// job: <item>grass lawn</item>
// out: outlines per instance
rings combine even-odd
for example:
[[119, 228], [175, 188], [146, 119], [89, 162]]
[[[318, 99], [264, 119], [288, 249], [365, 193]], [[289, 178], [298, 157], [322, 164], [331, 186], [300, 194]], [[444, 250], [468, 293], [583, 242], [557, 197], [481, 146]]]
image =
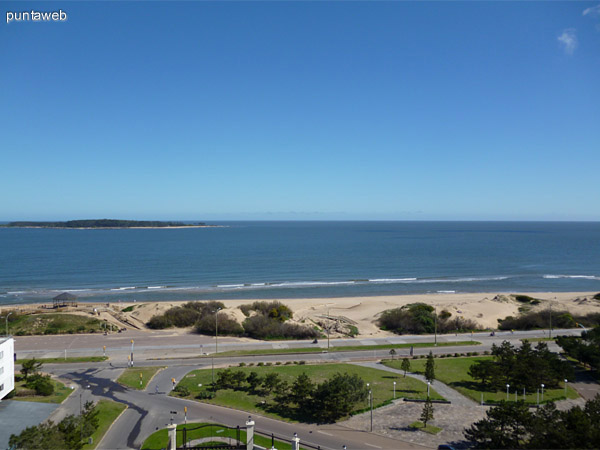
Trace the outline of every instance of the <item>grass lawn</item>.
[[[333, 352], [380, 350], [402, 349], [411, 347], [420, 348], [434, 347], [436, 345], [432, 342], [425, 343], [403, 344], [367, 345], [330, 347], [329, 350], [318, 347], [301, 348], [273, 349], [246, 350], [230, 351], [218, 353], [218, 356], [233, 356], [256, 355], [291, 354]], [[436, 347], [476, 345], [482, 344], [476, 341], [459, 341], [457, 342], [450, 342], [438, 343]], [[202, 355], [202, 357], [212, 357], [212, 355]]]
[[[233, 371], [242, 370], [246, 375], [255, 370], [260, 377], [271, 372], [277, 372], [282, 379], [292, 384], [296, 377], [304, 372], [309, 376], [314, 383], [319, 383], [331, 377], [337, 372], [349, 374], [356, 374], [369, 383], [373, 393], [373, 402], [375, 407], [389, 403], [393, 398], [393, 382], [396, 381], [396, 397], [425, 399], [427, 388], [425, 384], [416, 379], [395, 374], [385, 371], [348, 364], [323, 364], [321, 365], [305, 365], [233, 367]], [[210, 403], [230, 407], [250, 412], [258, 413], [285, 420], [297, 420], [294, 408], [289, 408], [287, 414], [275, 410], [272, 395], [263, 396], [252, 394], [242, 388], [242, 390], [219, 390], [214, 398], [201, 400]], [[210, 387], [212, 376], [210, 368], [190, 372], [178, 385], [188, 388], [191, 394], [185, 398], [194, 399], [201, 392], [206, 392]], [[354, 413], [368, 408], [368, 400], [356, 406]], [[432, 389], [431, 394], [432, 399], [444, 399]], [[215, 379], [219, 370], [215, 370]]]
[[[179, 424], [176, 429], [181, 430], [185, 427], [187, 428], [187, 436], [188, 442], [197, 439], [211, 437], [230, 438], [235, 439], [237, 434], [237, 430], [228, 428], [218, 424], [210, 424], [211, 426], [201, 428], [197, 430], [189, 431], [190, 429], [209, 424], [205, 423], [188, 423], [187, 425]], [[144, 442], [141, 448], [143, 450], [157, 450], [166, 448], [168, 443], [168, 433], [166, 428], [155, 432], [148, 437]], [[266, 448], [271, 448], [271, 439], [254, 433], [254, 442], [259, 446]], [[275, 440], [275, 447], [279, 450], [291, 450], [291, 444], [286, 442]], [[177, 432], [177, 446], [183, 446], [183, 433]], [[246, 441], [246, 430], [240, 430], [240, 439], [244, 444]], [[221, 444], [224, 442], [217, 442]]]
[[[435, 368], [436, 378], [477, 402], [481, 402], [482, 387], [480, 383], [469, 376], [467, 372], [470, 366], [476, 361], [481, 360], [492, 359], [492, 356], [483, 356], [479, 357], [457, 358], [435, 358]], [[565, 399], [564, 388], [548, 389], [544, 391], [544, 402], [560, 400]], [[502, 400], [506, 400], [506, 390], [502, 391], [483, 391], [483, 401], [493, 403]], [[410, 372], [424, 373], [426, 359], [421, 359], [417, 360], [410, 360], [411, 366]], [[537, 403], [537, 397], [536, 392], [527, 393], [524, 399], [521, 390], [518, 394], [518, 400], [524, 400], [528, 403], [533, 404]], [[570, 400], [580, 397], [575, 390], [568, 386], [567, 389], [567, 396]], [[400, 370], [401, 361], [388, 361], [384, 364]], [[509, 400], [515, 400], [515, 393], [513, 388], [509, 395]]]
[[127, 368], [117, 380], [117, 382], [131, 388], [141, 390], [145, 389], [148, 384], [157, 372], [165, 367], [137, 367], [132, 368]]
[[94, 318], [72, 314], [42, 313], [44, 314], [24, 315], [16, 314], [14, 320], [9, 320], [10, 333], [17, 336], [30, 335], [91, 333], [104, 331], [104, 322]]
[[50, 380], [54, 387], [54, 392], [51, 396], [31, 395], [25, 395], [23, 396], [19, 395], [19, 391], [25, 390], [32, 391], [24, 387], [24, 380], [19, 376], [15, 376], [15, 385], [16, 395], [11, 399], [19, 401], [26, 401], [46, 403], [55, 403], [60, 404], [71, 394], [73, 390], [57, 380], [52, 379]]
[[434, 434], [434, 435], [438, 433], [443, 429], [441, 428], [430, 425], [424, 426], [423, 422], [419, 421], [415, 421], [409, 425], [409, 427], [415, 429], [426, 432], [430, 434]]
[[[65, 359], [64, 357], [60, 358], [35, 358], [39, 362], [51, 364], [60, 363], [74, 363], [95, 362], [99, 362], [103, 361], [108, 360], [108, 357], [100, 356], [92, 356], [94, 357], [86, 356], [80, 357], [68, 357]], [[27, 359], [18, 359], [16, 362], [17, 365], [34, 358], [25, 358]]]
[[98, 421], [99, 421], [97, 430], [92, 434], [93, 442], [92, 444], [84, 444], [83, 449], [88, 450], [95, 449], [102, 438], [112, 424], [127, 407], [125, 404], [107, 400], [101, 400], [96, 404], [95, 408], [98, 412]]

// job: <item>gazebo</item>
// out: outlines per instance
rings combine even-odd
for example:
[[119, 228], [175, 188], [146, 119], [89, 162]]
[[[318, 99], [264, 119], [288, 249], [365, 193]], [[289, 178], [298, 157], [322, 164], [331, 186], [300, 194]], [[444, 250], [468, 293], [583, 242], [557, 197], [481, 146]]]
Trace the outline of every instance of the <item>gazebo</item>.
[[57, 308], [71, 306], [77, 306], [77, 301], [76, 303], [77, 296], [74, 295], [67, 292], [63, 292], [63, 293], [58, 295], [53, 298], [53, 308]]

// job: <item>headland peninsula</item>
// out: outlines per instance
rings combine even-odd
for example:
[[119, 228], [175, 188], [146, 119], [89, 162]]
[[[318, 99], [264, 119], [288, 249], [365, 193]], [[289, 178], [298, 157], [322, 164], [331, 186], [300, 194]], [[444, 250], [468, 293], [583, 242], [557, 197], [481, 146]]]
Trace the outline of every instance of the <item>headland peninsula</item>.
[[87, 219], [85, 220], [55, 221], [14, 221], [0, 226], [10, 228], [38, 228], [81, 229], [112, 229], [135, 228], [159, 228], [163, 229], [182, 228], [214, 227], [214, 225], [208, 225], [202, 222], [187, 223], [170, 221], [150, 221], [128, 220], [106, 219]]

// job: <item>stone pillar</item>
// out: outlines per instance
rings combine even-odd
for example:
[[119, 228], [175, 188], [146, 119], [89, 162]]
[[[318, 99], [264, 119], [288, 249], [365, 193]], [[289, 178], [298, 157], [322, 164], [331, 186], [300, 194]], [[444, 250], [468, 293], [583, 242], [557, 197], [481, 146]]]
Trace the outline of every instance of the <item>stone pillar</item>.
[[172, 424], [167, 426], [168, 433], [169, 439], [168, 446], [168, 450], [176, 450], [176, 434], [177, 426], [176, 424]]
[[251, 416], [249, 416], [247, 421], [246, 422], [247, 442], [246, 449], [249, 450], [254, 450], [254, 429], [255, 423], [251, 418]]
[[294, 433], [294, 436], [292, 440], [292, 450], [300, 450], [300, 443], [299, 445], [300, 440], [297, 435], [297, 433]]

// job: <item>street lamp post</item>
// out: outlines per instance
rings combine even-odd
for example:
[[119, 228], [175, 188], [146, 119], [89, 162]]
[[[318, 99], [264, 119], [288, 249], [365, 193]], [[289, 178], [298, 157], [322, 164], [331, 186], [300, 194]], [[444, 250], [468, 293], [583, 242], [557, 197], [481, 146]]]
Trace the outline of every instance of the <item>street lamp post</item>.
[[430, 386], [431, 384], [428, 380], [427, 385], [427, 396], [429, 399], [430, 395]]
[[370, 405], [370, 430], [372, 433], [373, 429], [373, 397], [372, 390], [369, 391]]
[[329, 307], [327, 310], [327, 318], [328, 322], [327, 333], [327, 347], [329, 353], [330, 345], [330, 331], [331, 325], [330, 320]]
[[564, 379], [564, 385], [565, 399], [567, 399], [567, 386], [568, 380], [566, 379]]
[[133, 367], [134, 357], [134, 341], [135, 340], [131, 339], [131, 360], [130, 358], [131, 367]]
[[394, 381], [393, 384], [393, 397], [395, 400], [396, 396], [396, 381]]
[[11, 314], [13, 314], [13, 312], [9, 312], [5, 318], [6, 322], [6, 336], [10, 335], [9, 334], [8, 323], [8, 319]]
[[369, 389], [369, 409], [371, 406], [371, 398], [370, 394], [371, 390], [370, 387], [370, 383], [366, 383], [367, 389]]
[[544, 388], [545, 386], [542, 382], [541, 387], [541, 400], [543, 404], [544, 398]]
[[508, 402], [509, 398], [509, 389], [510, 385], [508, 384], [506, 384], [506, 399]]
[[215, 312], [215, 351], [212, 355], [211, 361], [212, 367], [212, 378], [213, 390], [214, 388], [214, 382], [215, 384], [214, 375], [214, 354], [218, 352], [218, 312], [222, 309], [220, 308], [219, 308], [213, 312]]

